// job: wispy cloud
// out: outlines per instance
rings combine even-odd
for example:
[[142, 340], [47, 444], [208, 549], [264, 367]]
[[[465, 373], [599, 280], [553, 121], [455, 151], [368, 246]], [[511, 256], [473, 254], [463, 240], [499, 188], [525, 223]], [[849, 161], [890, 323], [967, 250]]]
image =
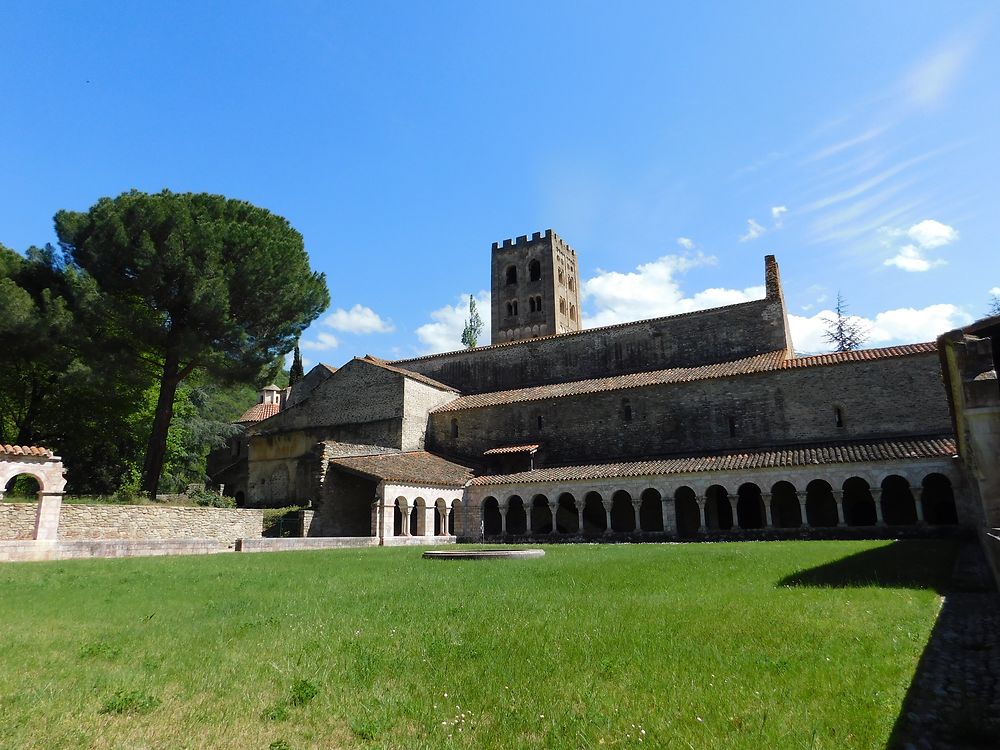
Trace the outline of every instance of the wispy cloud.
[[340, 342], [333, 334], [325, 332], [320, 332], [312, 339], [303, 340], [300, 345], [301, 349], [308, 351], [331, 351], [337, 348]]
[[[956, 241], [960, 233], [953, 227], [932, 219], [925, 219], [904, 230], [890, 227], [882, 227], [880, 231], [883, 237], [883, 244], [896, 254], [884, 261], [884, 265], [893, 266], [908, 272], [924, 272], [946, 263], [945, 259], [928, 257], [928, 251], [943, 247]], [[902, 245], [897, 244], [902, 237], [912, 241]]]
[[859, 134], [824, 147], [820, 149], [808, 157], [804, 162], [808, 163], [823, 160], [859, 145], [866, 143], [880, 136], [889, 129], [889, 125], [881, 125], [872, 127]]
[[371, 309], [360, 304], [355, 304], [349, 311], [342, 308], [337, 309], [322, 321], [322, 325], [340, 332], [355, 334], [389, 333], [395, 330], [390, 320], [384, 319]]
[[783, 224], [785, 214], [788, 212], [788, 208], [783, 205], [778, 206], [773, 206], [771, 209], [771, 214], [775, 230], [776, 229], [781, 228]]
[[694, 248], [695, 244], [693, 240], [689, 238], [685, 237], [678, 237], [676, 241], [677, 244], [686, 250], [690, 250]]
[[747, 232], [739, 237], [739, 242], [748, 242], [756, 239], [766, 232], [766, 228], [753, 218], [747, 219]]
[[980, 35], [967, 33], [951, 37], [926, 57], [914, 65], [904, 78], [902, 87], [907, 101], [912, 105], [923, 108], [935, 107], [941, 104], [957, 81], [979, 42]]

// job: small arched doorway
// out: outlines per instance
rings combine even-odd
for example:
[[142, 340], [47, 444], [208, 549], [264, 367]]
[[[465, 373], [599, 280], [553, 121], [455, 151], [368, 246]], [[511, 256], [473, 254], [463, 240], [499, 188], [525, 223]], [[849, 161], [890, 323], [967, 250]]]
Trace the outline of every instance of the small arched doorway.
[[656, 489], [648, 488], [642, 492], [641, 497], [640, 514], [640, 530], [644, 532], [663, 532], [663, 507], [661, 495]]
[[502, 532], [502, 520], [498, 502], [496, 498], [492, 496], [487, 496], [482, 503], [482, 512], [483, 532], [484, 536], [489, 537], [500, 536]]
[[710, 531], [729, 530], [733, 528], [733, 514], [727, 490], [722, 485], [711, 485], [706, 492], [706, 504], [705, 508], [706, 524], [706, 529]]
[[697, 501], [695, 491], [687, 486], [682, 486], [675, 491], [674, 495], [676, 523], [678, 536], [683, 537], [695, 537], [699, 532], [701, 525], [701, 513]]
[[846, 526], [874, 526], [877, 522], [877, 518], [874, 500], [867, 481], [859, 477], [852, 477], [843, 482], [843, 508]]
[[527, 530], [527, 524], [526, 509], [523, 501], [521, 497], [517, 495], [513, 495], [508, 499], [507, 508], [507, 520], [506, 527], [508, 535], [524, 535]]
[[951, 482], [947, 477], [939, 473], [928, 474], [923, 480], [921, 497], [925, 522], [931, 525], [954, 525], [958, 523], [958, 514]]
[[757, 529], [764, 528], [766, 517], [761, 491], [758, 485], [751, 483], [745, 483], [738, 488], [737, 513], [739, 529]]
[[631, 495], [627, 491], [619, 490], [614, 493], [612, 497], [611, 520], [611, 527], [612, 531], [620, 533], [629, 533], [635, 531], [635, 514]]
[[798, 495], [794, 485], [787, 481], [782, 480], [772, 486], [771, 493], [772, 525], [777, 528], [800, 528], [803, 522]]
[[831, 485], [824, 480], [814, 480], [807, 485], [806, 511], [808, 524], [813, 527], [836, 527], [840, 521], [836, 503]]

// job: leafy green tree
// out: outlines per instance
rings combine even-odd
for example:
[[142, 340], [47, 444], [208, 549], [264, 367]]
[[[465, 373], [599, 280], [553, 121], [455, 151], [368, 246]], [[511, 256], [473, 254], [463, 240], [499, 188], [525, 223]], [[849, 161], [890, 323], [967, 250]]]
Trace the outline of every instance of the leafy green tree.
[[469, 317], [465, 323], [461, 339], [462, 344], [468, 348], [474, 348], [477, 346], [479, 337], [482, 333], [484, 326], [483, 322], [478, 312], [476, 303], [474, 297], [470, 294], [469, 305]]
[[135, 363], [154, 370], [159, 390], [146, 449], [142, 477], [142, 489], [155, 497], [167, 453], [168, 436], [178, 387], [186, 378], [199, 371], [226, 382], [250, 382], [266, 364], [290, 350], [303, 330], [330, 303], [324, 276], [311, 271], [301, 235], [284, 219], [249, 203], [209, 194], [175, 193], [166, 190], [155, 195], [132, 191], [113, 198], [102, 198], [86, 212], [59, 211], [55, 216], [56, 232], [68, 258], [91, 276], [104, 296], [103, 314], [110, 335], [105, 339], [112, 350], [128, 352]]

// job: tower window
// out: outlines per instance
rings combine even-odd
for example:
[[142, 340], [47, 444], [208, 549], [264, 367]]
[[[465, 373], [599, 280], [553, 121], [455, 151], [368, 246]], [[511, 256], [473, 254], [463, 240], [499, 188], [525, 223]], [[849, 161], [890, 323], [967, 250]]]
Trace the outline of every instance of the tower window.
[[516, 266], [511, 266], [506, 269], [506, 281], [507, 285], [517, 284], [517, 270]]
[[575, 289], [575, 278], [571, 276], [569, 280], [568, 286], [570, 291], [574, 291]]
[[458, 423], [457, 419], [453, 418], [451, 421], [451, 436], [453, 439], [457, 439], [459, 434], [459, 430]]
[[567, 306], [565, 298], [560, 298], [559, 303], [559, 310], [561, 314], [565, 315], [567, 311]]
[[570, 305], [570, 309], [569, 314], [570, 319], [574, 321], [576, 320], [576, 310], [575, 305]]
[[507, 313], [507, 317], [514, 317], [514, 309], [513, 302], [509, 301], [506, 303]]
[[836, 427], [839, 428], [843, 428], [845, 425], [843, 411], [840, 406], [835, 406], [834, 408]]
[[537, 428], [539, 432], [542, 431], [544, 422], [543, 416], [540, 414], [538, 415], [537, 416]]
[[529, 300], [529, 312], [535, 312], [536, 308], [535, 297], [530, 297]]
[[622, 417], [625, 422], [631, 422], [633, 415], [632, 412], [632, 407], [629, 398], [623, 398], [621, 404]]
[[528, 267], [529, 271], [529, 281], [539, 281], [541, 278], [541, 266], [539, 260], [531, 260]]
[[564, 272], [562, 268], [560, 268], [558, 272], [558, 283], [563, 285], [564, 281]]
[[735, 437], [737, 433], [736, 422], [735, 417], [729, 416], [728, 421], [729, 433], [730, 437]]

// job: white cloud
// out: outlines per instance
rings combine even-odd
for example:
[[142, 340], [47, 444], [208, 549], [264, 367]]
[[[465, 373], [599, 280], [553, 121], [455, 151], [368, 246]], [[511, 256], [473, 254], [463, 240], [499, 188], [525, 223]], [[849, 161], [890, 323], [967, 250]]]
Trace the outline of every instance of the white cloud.
[[928, 249], [946, 245], [958, 239], [958, 231], [952, 227], [932, 219], [925, 219], [907, 229], [907, 235], [923, 248]]
[[[872, 318], [849, 316], [852, 321], [857, 322], [869, 330], [869, 336], [865, 346], [882, 346], [935, 340], [940, 334], [971, 322], [971, 317], [957, 306], [949, 304], [935, 304], [920, 309], [912, 308], [902, 308], [880, 312]], [[835, 318], [835, 312], [828, 310], [823, 310], [810, 317], [789, 315], [789, 323], [795, 348], [799, 352], [816, 352], [831, 351], [831, 345], [822, 338], [828, 326], [823, 320]]]
[[940, 103], [957, 80], [979, 39], [968, 37], [962, 38], [953, 38], [925, 59], [913, 67], [905, 78], [903, 85], [905, 94], [910, 103], [922, 107], [932, 107]]
[[778, 206], [771, 207], [771, 213], [775, 228], [781, 228], [783, 222], [784, 216], [788, 211], [787, 207], [783, 205]]
[[657, 317], [726, 305], [765, 297], [764, 287], [751, 287], [743, 290], [719, 288], [705, 289], [691, 296], [684, 296], [675, 275], [696, 267], [715, 264], [715, 258], [699, 254], [694, 256], [667, 255], [627, 273], [598, 270], [597, 274], [583, 283], [581, 289], [584, 297], [595, 310], [593, 314], [583, 314], [583, 325], [588, 328]]
[[[454, 305], [447, 305], [431, 312], [430, 316], [434, 322], [424, 324], [416, 329], [416, 335], [423, 345], [423, 354], [430, 354], [458, 350], [462, 348], [462, 333], [469, 314], [469, 293], [458, 294], [458, 302]], [[483, 321], [484, 327], [480, 338], [479, 345], [489, 344], [491, 325], [490, 293], [481, 290], [475, 297], [478, 312]]]
[[321, 324], [337, 331], [354, 334], [388, 333], [396, 330], [391, 322], [382, 318], [371, 309], [356, 303], [349, 311], [339, 308], [324, 319]]
[[689, 250], [693, 249], [695, 244], [694, 241], [689, 238], [685, 237], [678, 237], [676, 241], [678, 245], [685, 249]]
[[305, 340], [300, 343], [300, 349], [310, 351], [330, 351], [339, 347], [339, 340], [332, 334], [325, 332], [319, 332], [314, 340]]
[[993, 296], [1000, 296], [1000, 287], [994, 287], [989, 290], [989, 294]]
[[[932, 219], [925, 219], [911, 226], [906, 230], [883, 226], [880, 231], [884, 238], [883, 244], [895, 251], [895, 255], [883, 261], [886, 266], [894, 266], [909, 272], [924, 272], [946, 263], [944, 259], [927, 257], [926, 251], [945, 246], [957, 240], [959, 236], [958, 231], [952, 227]], [[895, 240], [904, 236], [914, 241], [899, 247], [895, 246]]]
[[755, 219], [751, 218], [747, 220], [747, 232], [740, 237], [740, 242], [745, 242], [753, 240], [764, 234], [767, 229], [755, 220]]

